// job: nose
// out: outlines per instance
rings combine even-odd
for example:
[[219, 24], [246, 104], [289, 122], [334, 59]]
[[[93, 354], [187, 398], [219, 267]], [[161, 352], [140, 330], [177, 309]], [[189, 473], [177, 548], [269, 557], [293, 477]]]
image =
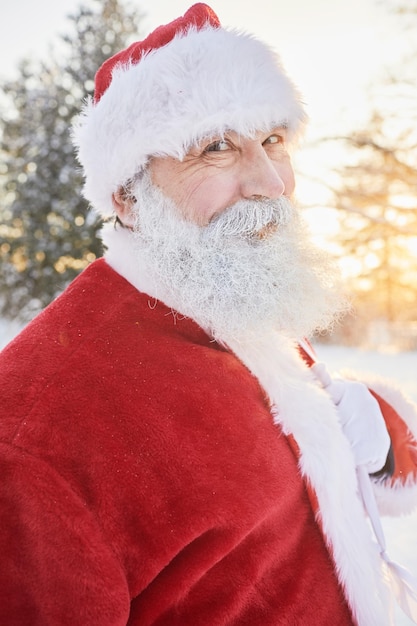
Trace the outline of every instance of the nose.
[[251, 155], [246, 158], [242, 172], [241, 193], [242, 197], [248, 199], [256, 197], [263, 197], [271, 199], [275, 199], [285, 195], [290, 196], [294, 189], [294, 179], [292, 167], [288, 159], [284, 162], [272, 160], [261, 145], [259, 150], [254, 151]]

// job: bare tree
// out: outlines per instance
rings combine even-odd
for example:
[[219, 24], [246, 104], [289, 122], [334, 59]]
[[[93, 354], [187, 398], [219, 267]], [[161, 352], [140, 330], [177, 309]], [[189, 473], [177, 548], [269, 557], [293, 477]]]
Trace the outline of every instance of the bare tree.
[[[340, 229], [337, 240], [344, 266], [350, 268], [350, 287], [355, 296], [355, 304], [360, 317], [382, 317], [389, 322], [417, 320], [417, 84], [415, 78], [417, 74], [417, 49], [399, 65], [387, 72], [385, 79], [372, 86], [373, 105], [368, 121], [362, 128], [348, 136], [327, 138], [332, 141], [343, 142], [346, 148], [346, 165], [338, 169], [338, 181], [333, 187], [333, 205], [338, 212]], [[417, 19], [417, 2], [405, 3], [397, 2], [393, 8], [404, 17], [407, 26]]]

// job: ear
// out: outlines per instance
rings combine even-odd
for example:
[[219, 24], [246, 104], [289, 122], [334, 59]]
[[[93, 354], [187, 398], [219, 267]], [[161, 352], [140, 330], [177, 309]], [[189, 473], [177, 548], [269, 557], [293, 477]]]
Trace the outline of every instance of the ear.
[[113, 207], [123, 225], [129, 228], [133, 228], [135, 219], [134, 216], [133, 207], [135, 203], [135, 199], [126, 193], [126, 188], [120, 187], [117, 191], [112, 194], [112, 199]]

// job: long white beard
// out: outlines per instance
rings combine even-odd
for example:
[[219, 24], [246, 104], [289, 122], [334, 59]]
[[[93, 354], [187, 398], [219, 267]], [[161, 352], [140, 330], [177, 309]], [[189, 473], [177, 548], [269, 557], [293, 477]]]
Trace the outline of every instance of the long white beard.
[[152, 183], [146, 172], [132, 191], [136, 198], [134, 236], [139, 263], [145, 263], [156, 292], [164, 302], [182, 314], [193, 319], [215, 338], [225, 343], [232, 340], [258, 341], [260, 334], [277, 331], [293, 339], [309, 336], [315, 331], [327, 329], [346, 309], [335, 283], [336, 275], [327, 255], [315, 248], [309, 240], [299, 214], [288, 199], [268, 200], [242, 200], [226, 210], [206, 226], [199, 226], [183, 218], [172, 201], [167, 198]]

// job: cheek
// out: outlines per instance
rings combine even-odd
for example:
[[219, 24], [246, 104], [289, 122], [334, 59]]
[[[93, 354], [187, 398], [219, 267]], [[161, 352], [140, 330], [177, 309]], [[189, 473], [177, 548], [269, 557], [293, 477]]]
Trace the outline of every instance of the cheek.
[[202, 226], [207, 225], [215, 214], [219, 214], [238, 200], [236, 186], [230, 176], [223, 177], [221, 174], [204, 177], [197, 181], [189, 181], [189, 184], [184, 187], [182, 196], [179, 200], [179, 207], [186, 218]]
[[171, 158], [158, 158], [150, 163], [150, 170], [152, 181], [163, 192], [165, 196], [171, 199], [185, 218], [202, 226], [207, 225], [215, 214], [220, 213], [240, 199], [238, 192], [238, 184], [236, 178], [227, 167], [223, 168], [214, 166], [187, 167]]

